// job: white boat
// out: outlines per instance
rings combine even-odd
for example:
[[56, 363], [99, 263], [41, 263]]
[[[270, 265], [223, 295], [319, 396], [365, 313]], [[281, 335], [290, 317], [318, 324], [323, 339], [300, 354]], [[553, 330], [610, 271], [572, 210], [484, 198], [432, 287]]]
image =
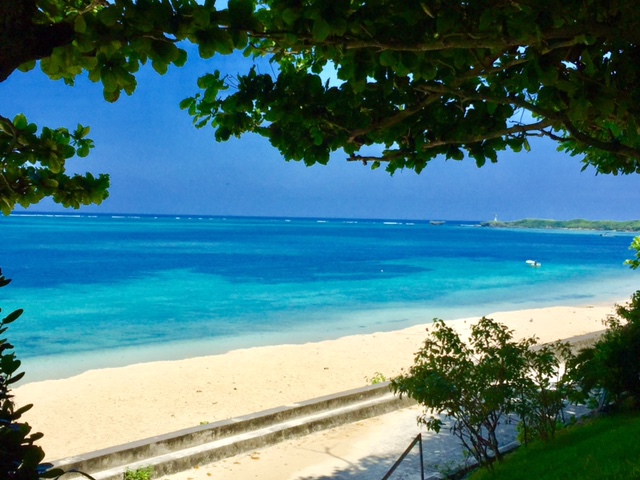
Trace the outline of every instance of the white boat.
[[531, 267], [533, 268], [537, 268], [541, 267], [541, 263], [538, 262], [534, 260], [526, 260], [525, 263]]

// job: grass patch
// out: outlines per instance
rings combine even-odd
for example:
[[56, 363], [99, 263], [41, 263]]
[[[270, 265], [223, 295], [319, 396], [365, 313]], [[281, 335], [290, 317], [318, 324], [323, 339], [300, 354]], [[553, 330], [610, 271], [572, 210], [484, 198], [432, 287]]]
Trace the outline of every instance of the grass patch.
[[496, 466], [494, 471], [479, 470], [470, 476], [470, 480], [515, 480], [536, 479], [563, 480], [572, 478], [600, 480], [624, 480], [640, 478], [640, 415], [636, 412], [620, 414], [594, 419], [583, 425], [577, 426], [558, 432], [554, 441], [547, 444], [537, 443], [520, 449], [507, 457], [503, 463]]
[[123, 479], [126, 480], [150, 480], [153, 474], [153, 466], [146, 466], [148, 467], [140, 468], [133, 470], [127, 469], [124, 474]]

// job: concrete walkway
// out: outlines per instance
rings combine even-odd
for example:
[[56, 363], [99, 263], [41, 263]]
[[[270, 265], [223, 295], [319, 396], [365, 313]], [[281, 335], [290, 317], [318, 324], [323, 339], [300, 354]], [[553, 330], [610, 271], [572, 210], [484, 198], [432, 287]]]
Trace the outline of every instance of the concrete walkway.
[[[442, 478], [446, 473], [450, 473], [467, 462], [457, 438], [453, 437], [445, 427], [438, 435], [418, 426], [415, 420], [422, 410], [418, 405], [375, 417], [285, 442], [162, 478], [170, 480], [234, 480], [243, 479], [278, 480], [372, 480], [381, 479], [419, 433], [423, 435], [423, 448], [426, 479]], [[419, 450], [417, 444], [406, 459], [391, 476], [389, 480], [420, 480]], [[499, 437], [503, 447], [516, 441], [516, 429], [514, 424], [500, 426]], [[567, 417], [574, 415], [579, 416], [587, 413], [585, 408], [569, 408], [566, 412]]]

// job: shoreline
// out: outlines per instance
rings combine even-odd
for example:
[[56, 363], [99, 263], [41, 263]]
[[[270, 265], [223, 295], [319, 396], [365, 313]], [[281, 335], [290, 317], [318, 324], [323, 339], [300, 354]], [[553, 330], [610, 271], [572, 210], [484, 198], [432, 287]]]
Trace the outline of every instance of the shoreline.
[[[48, 461], [88, 452], [209, 422], [231, 418], [368, 385], [378, 373], [389, 379], [412, 365], [414, 354], [424, 341], [429, 323], [394, 331], [354, 335], [317, 342], [236, 349], [223, 354], [177, 360], [142, 363], [121, 367], [90, 370], [70, 378], [27, 383], [14, 390], [17, 406], [33, 403], [34, 407], [22, 417], [36, 431], [46, 435], [37, 443], [43, 447]], [[514, 339], [536, 335], [541, 343], [592, 333], [605, 329], [602, 320], [614, 312], [614, 305], [625, 301], [583, 306], [554, 307], [498, 312], [485, 315], [514, 329]], [[481, 316], [447, 321], [466, 338], [471, 324]]]
[[183, 360], [191, 358], [221, 355], [235, 350], [292, 344], [297, 345], [338, 339], [343, 337], [401, 330], [417, 325], [429, 325], [435, 318], [451, 321], [482, 316], [479, 312], [499, 312], [550, 307], [558, 305], [571, 306], [596, 305], [608, 305], [627, 302], [631, 295], [619, 301], [622, 296], [621, 292], [635, 292], [635, 282], [623, 278], [599, 283], [600, 290], [597, 294], [579, 295], [570, 295], [563, 289], [551, 289], [548, 296], [536, 297], [537, 302], [518, 291], [516, 297], [519, 301], [513, 301], [513, 296], [503, 297], [501, 302], [493, 298], [483, 301], [474, 297], [457, 303], [453, 297], [442, 306], [391, 305], [385, 308], [366, 309], [332, 312], [323, 320], [317, 312], [311, 311], [306, 314], [314, 318], [310, 324], [294, 325], [287, 329], [257, 330], [231, 335], [158, 341], [136, 345], [126, 345], [108, 349], [99, 347], [92, 350], [73, 351], [59, 354], [33, 356], [23, 355], [18, 342], [16, 351], [22, 363], [22, 370], [27, 372], [26, 377], [17, 384], [21, 386], [35, 382], [74, 377], [87, 371], [126, 367], [133, 364]]

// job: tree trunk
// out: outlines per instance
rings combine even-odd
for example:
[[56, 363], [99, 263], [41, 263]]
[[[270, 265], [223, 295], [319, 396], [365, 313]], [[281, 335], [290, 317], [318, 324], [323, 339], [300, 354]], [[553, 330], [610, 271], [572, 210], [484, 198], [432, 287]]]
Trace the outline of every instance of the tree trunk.
[[42, 25], [35, 24], [33, 20], [37, 11], [36, 0], [0, 0], [0, 82], [5, 80], [22, 64], [29, 61], [37, 60], [49, 56], [54, 48], [68, 44], [74, 39], [74, 33], [72, 25], [66, 23]]

